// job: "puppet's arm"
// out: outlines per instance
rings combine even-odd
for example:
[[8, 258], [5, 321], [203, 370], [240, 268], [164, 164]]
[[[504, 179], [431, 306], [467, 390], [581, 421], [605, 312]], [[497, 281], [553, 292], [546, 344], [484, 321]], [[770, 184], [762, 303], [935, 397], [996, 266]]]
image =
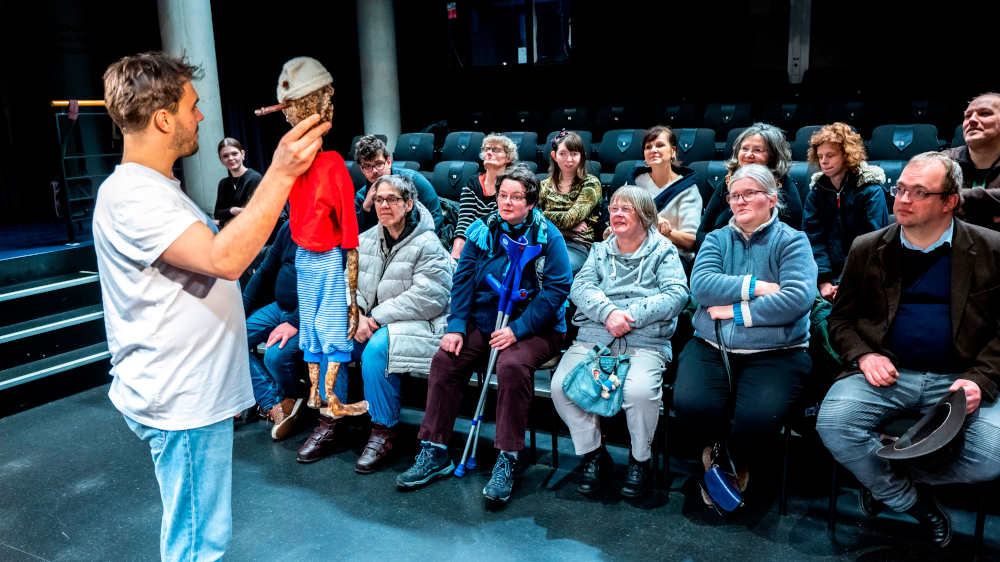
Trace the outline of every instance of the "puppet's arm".
[[347, 339], [354, 339], [358, 325], [359, 311], [356, 298], [357, 288], [359, 258], [357, 249], [351, 249], [347, 250], [347, 281], [350, 301], [348, 313], [348, 328]]

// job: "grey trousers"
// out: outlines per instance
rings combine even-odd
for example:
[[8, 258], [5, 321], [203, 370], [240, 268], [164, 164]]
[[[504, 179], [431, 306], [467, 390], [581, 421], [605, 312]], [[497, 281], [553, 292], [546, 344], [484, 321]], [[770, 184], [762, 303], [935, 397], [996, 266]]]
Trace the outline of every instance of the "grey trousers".
[[[652, 350], [629, 348], [630, 365], [623, 389], [623, 406], [630, 435], [632, 456], [638, 461], [643, 462], [651, 458], [651, 447], [658, 421], [660, 404], [662, 397], [662, 375], [667, 365], [666, 357], [662, 353]], [[583, 411], [563, 392], [562, 387], [565, 376], [586, 357], [587, 352], [593, 347], [592, 343], [574, 342], [561, 359], [552, 377], [552, 399], [557, 412], [569, 428], [576, 454], [581, 455], [596, 450], [601, 444], [600, 416]]]
[[932, 473], [898, 464], [891, 466], [889, 461], [876, 456], [875, 451], [882, 446], [874, 429], [881, 423], [906, 410], [924, 413], [940, 400], [960, 375], [924, 372], [899, 369], [897, 382], [887, 387], [877, 387], [870, 384], [861, 373], [839, 380], [833, 385], [823, 401], [817, 420], [817, 431], [835, 459], [853, 473], [874, 496], [895, 511], [906, 511], [917, 501], [917, 493], [912, 482], [935, 484], [988, 481], [1000, 477], [1000, 405], [983, 401], [977, 410], [966, 417], [964, 428], [964, 443], [956, 460], [943, 471]]

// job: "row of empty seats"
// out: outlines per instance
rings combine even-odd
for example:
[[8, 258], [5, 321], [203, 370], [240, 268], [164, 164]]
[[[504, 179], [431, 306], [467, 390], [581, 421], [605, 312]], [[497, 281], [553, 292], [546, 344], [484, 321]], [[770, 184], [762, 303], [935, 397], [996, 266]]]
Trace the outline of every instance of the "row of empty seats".
[[[463, 161], [478, 164], [480, 151], [485, 133], [477, 131], [455, 131], [447, 135], [441, 150], [435, 150], [433, 134], [429, 133], [405, 133], [398, 137], [393, 155], [394, 161], [399, 165], [429, 172], [435, 170], [435, 162]], [[929, 124], [889, 124], [876, 127], [866, 144], [869, 160], [906, 160], [921, 152], [944, 149], [949, 144], [939, 139], [937, 128]], [[643, 159], [642, 140], [646, 129], [619, 129], [607, 131], [599, 142], [594, 143], [592, 132], [584, 130], [575, 130], [591, 150], [588, 156], [588, 172], [596, 174], [615, 174], [619, 163]], [[679, 145], [678, 158], [682, 163], [727, 159], [732, 151], [732, 145], [746, 127], [730, 129], [724, 142], [716, 142], [716, 132], [706, 128], [675, 128]], [[549, 132], [544, 144], [540, 144], [537, 133], [526, 131], [502, 132], [518, 146], [518, 159], [535, 171], [547, 171], [550, 145], [557, 131]], [[810, 137], [822, 126], [810, 125], [799, 128], [790, 140], [793, 160], [806, 161]], [[957, 146], [963, 143], [960, 129], [951, 144]], [[353, 160], [353, 148], [360, 137], [355, 137], [348, 157]]]
[[555, 107], [549, 110], [519, 110], [498, 112], [482, 111], [463, 111], [448, 121], [453, 129], [488, 130], [550, 130], [586, 128], [600, 134], [610, 130], [641, 127], [649, 123], [658, 123], [680, 128], [711, 128], [724, 138], [730, 129], [746, 126], [757, 121], [769, 122], [790, 132], [804, 125], [839, 121], [849, 123], [864, 135], [870, 134], [875, 125], [888, 122], [903, 123], [930, 123], [940, 127], [949, 127], [965, 107], [958, 101], [925, 100], [881, 102], [838, 100], [827, 102], [752, 103], [748, 102], [696, 104], [684, 102], [661, 104], [651, 107], [634, 104], [613, 104], [596, 107], [584, 106]]

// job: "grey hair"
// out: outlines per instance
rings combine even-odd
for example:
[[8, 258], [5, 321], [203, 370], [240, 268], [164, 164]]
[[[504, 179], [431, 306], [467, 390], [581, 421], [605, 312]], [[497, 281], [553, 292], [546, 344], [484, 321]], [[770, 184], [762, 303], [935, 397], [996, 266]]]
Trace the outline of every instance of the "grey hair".
[[371, 188], [376, 194], [378, 189], [381, 184], [386, 183], [397, 189], [404, 202], [416, 199], [417, 195], [414, 183], [411, 179], [400, 175], [383, 175], [374, 182]]
[[609, 203], [609, 207], [616, 199], [632, 205], [635, 210], [639, 220], [645, 230], [649, 230], [657, 221], [657, 212], [652, 196], [644, 189], [634, 185], [623, 185], [614, 192], [611, 197]]
[[790, 146], [782, 130], [774, 125], [758, 122], [748, 127], [735, 139], [730, 159], [726, 161], [726, 166], [731, 174], [739, 167], [738, 155], [741, 145], [748, 138], [755, 135], [760, 135], [767, 146], [769, 157], [767, 166], [778, 180], [786, 176], [791, 168], [792, 155]]
[[959, 201], [954, 211], [960, 210], [963, 201], [960, 192], [964, 179], [960, 164], [943, 152], [928, 151], [914, 156], [908, 161], [906, 167], [915, 164], [921, 166], [934, 162], [938, 162], [943, 166], [946, 173], [943, 182], [942, 189], [945, 195], [959, 194]]
[[991, 91], [985, 92], [976, 96], [968, 102], [970, 104], [975, 101], [981, 98], [986, 97], [991, 97], [1000, 98], [1000, 93]]
[[508, 167], [513, 166], [518, 160], [518, 154], [517, 145], [507, 136], [496, 133], [491, 133], [485, 137], [482, 143], [480, 155], [480, 159], [483, 160], [483, 149], [489, 145], [500, 145], [504, 150], [508, 160]]
[[755, 181], [765, 191], [768, 196], [776, 197], [776, 207], [780, 210], [784, 208], [780, 190], [773, 173], [768, 167], [758, 164], [748, 164], [737, 169], [733, 174], [728, 185], [731, 186], [738, 180], [747, 178]]

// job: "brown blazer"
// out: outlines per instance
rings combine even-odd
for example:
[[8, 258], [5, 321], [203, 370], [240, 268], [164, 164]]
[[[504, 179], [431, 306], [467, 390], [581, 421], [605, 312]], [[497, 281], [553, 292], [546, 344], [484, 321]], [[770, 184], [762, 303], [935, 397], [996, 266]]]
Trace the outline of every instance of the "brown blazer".
[[[951, 300], [951, 319], [954, 353], [963, 377], [978, 384], [985, 399], [992, 402], [997, 399], [1000, 376], [1000, 233], [955, 219], [952, 245]], [[899, 261], [901, 257], [900, 226], [893, 224], [880, 230], [860, 236], [855, 240], [849, 253], [828, 325], [832, 344], [850, 366], [837, 379], [861, 372], [857, 365], [858, 358], [866, 353], [875, 352], [886, 356], [895, 363], [897, 359], [885, 346], [888, 333], [899, 305], [901, 286]]]

